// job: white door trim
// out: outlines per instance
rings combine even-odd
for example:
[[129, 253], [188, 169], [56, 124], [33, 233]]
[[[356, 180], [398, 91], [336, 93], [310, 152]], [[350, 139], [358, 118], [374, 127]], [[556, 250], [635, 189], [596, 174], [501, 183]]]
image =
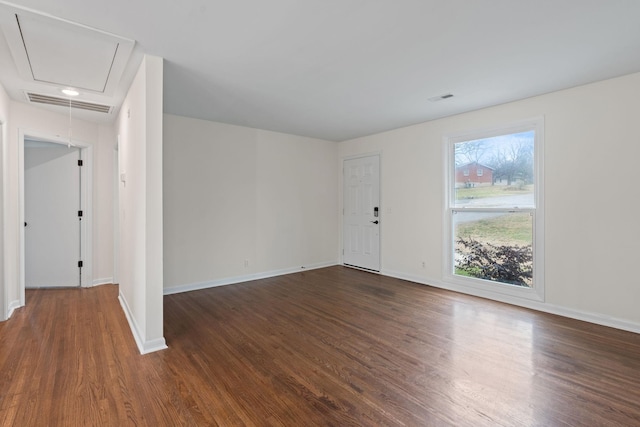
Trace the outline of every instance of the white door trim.
[[[92, 286], [93, 277], [92, 260], [93, 202], [93, 145], [86, 142], [72, 139], [71, 144], [81, 149], [83, 164], [81, 169], [82, 191], [81, 197], [83, 210], [82, 233], [83, 265], [81, 287], [87, 287]], [[25, 247], [24, 212], [25, 208], [24, 179], [24, 144], [25, 138], [32, 138], [49, 142], [66, 145], [69, 143], [69, 139], [65, 137], [19, 128], [18, 148], [19, 198], [19, 255], [19, 288], [20, 306], [25, 306]]]
[[2, 181], [2, 188], [0, 188], [0, 200], [2, 212], [0, 212], [0, 234], [2, 237], [2, 248], [0, 248], [0, 264], [2, 267], [2, 277], [0, 277], [0, 321], [7, 320], [9, 311], [8, 306], [7, 277], [5, 273], [5, 258], [6, 238], [4, 233], [6, 218], [5, 211], [6, 195], [6, 164], [5, 160], [6, 156], [4, 136], [5, 124], [1, 119], [0, 122], [0, 168], [3, 172]]

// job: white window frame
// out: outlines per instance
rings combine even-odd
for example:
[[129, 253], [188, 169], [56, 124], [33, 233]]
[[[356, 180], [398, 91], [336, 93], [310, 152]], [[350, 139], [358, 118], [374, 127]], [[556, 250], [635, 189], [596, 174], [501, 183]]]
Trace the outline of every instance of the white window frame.
[[[443, 270], [443, 281], [461, 289], [485, 297], [503, 300], [507, 297], [513, 297], [539, 301], [545, 301], [544, 266], [544, 182], [543, 169], [544, 149], [544, 117], [537, 117], [494, 127], [449, 134], [443, 136], [445, 173], [444, 204], [445, 208], [443, 230], [443, 247], [445, 251]], [[473, 140], [523, 132], [532, 130], [535, 132], [534, 147], [534, 208], [520, 208], [508, 209], [512, 211], [532, 212], [533, 218], [533, 287], [522, 287], [476, 278], [462, 276], [454, 274], [454, 266], [453, 219], [454, 211], [467, 209], [455, 206], [455, 144]], [[479, 211], [483, 209], [473, 209]]]

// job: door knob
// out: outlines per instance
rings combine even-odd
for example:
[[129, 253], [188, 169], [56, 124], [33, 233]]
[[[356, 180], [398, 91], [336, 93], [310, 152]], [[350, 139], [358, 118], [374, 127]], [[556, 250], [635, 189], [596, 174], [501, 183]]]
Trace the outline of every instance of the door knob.
[[374, 224], [378, 224], [380, 222], [377, 220], [373, 221], [369, 221]]

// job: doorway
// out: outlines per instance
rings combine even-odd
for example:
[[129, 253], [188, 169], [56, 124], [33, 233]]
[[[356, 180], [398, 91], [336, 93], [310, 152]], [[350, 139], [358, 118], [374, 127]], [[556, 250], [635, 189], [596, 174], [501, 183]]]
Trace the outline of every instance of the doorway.
[[370, 156], [348, 159], [344, 160], [343, 171], [344, 175], [343, 188], [344, 203], [343, 220], [343, 264], [374, 271], [380, 271], [380, 156], [375, 154]]
[[[26, 211], [25, 178], [25, 145], [25, 141], [35, 141], [43, 143], [51, 143], [65, 148], [74, 147], [82, 156], [82, 163], [79, 173], [76, 159], [76, 173], [78, 173], [81, 184], [78, 184], [80, 189], [80, 207], [75, 207], [74, 211], [76, 224], [79, 224], [80, 235], [78, 242], [82, 256], [78, 259], [78, 253], [74, 254], [74, 268], [78, 268], [78, 263], [82, 260], [82, 267], [80, 279], [75, 281], [71, 286], [78, 286], [87, 287], [93, 285], [92, 258], [92, 236], [93, 216], [92, 212], [93, 164], [93, 145], [83, 141], [69, 139], [58, 135], [54, 136], [39, 132], [19, 129], [18, 147], [19, 157], [19, 215], [21, 229], [19, 235], [19, 306], [25, 306], [26, 270], [26, 253], [27, 247], [26, 234], [29, 223], [25, 216]], [[82, 211], [82, 221], [78, 219], [78, 211]], [[23, 227], [26, 221], [27, 226]]]
[[82, 242], [81, 223], [83, 216], [81, 195], [82, 185], [81, 175], [82, 153], [78, 147], [31, 139], [26, 139], [24, 143], [24, 191], [25, 208], [24, 212], [25, 242], [25, 288], [77, 287], [81, 285], [82, 261]]

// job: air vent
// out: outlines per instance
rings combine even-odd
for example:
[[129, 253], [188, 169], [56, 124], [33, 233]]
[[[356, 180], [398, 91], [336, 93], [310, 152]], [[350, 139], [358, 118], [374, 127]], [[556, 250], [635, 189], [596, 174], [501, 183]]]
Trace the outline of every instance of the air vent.
[[64, 107], [68, 108], [70, 107], [83, 110], [109, 114], [113, 107], [106, 105], [91, 103], [63, 98], [56, 97], [28, 92], [26, 93], [27, 97], [30, 102]]
[[429, 98], [428, 97], [428, 101], [433, 102], [435, 102], [450, 98], [451, 98], [455, 95], [449, 93], [449, 94], [442, 95]]

